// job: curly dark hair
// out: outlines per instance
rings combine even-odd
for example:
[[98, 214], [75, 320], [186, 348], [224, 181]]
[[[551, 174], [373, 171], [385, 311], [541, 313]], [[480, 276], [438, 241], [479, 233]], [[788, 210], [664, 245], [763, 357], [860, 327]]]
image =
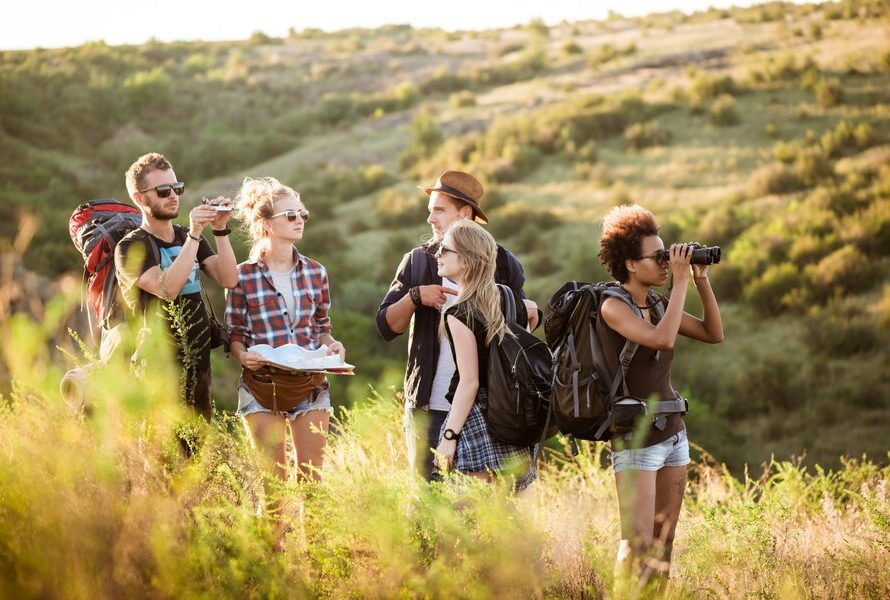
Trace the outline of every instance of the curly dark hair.
[[638, 259], [640, 256], [642, 239], [648, 236], [658, 235], [658, 228], [653, 214], [648, 210], [636, 204], [618, 206], [610, 210], [604, 217], [600, 242], [600, 250], [598, 255], [602, 263], [614, 278], [623, 284], [628, 280], [629, 276], [625, 261], [629, 259]]

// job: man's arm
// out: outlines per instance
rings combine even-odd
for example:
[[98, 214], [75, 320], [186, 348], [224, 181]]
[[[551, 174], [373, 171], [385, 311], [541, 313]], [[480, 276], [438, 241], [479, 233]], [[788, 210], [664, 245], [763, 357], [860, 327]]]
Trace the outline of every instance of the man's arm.
[[376, 320], [377, 330], [386, 341], [390, 341], [406, 331], [416, 308], [407, 292], [413, 284], [411, 268], [411, 251], [404, 255], [389, 289], [378, 310]]
[[210, 256], [201, 262], [205, 272], [216, 282], [222, 287], [229, 289], [236, 287], [238, 283], [237, 268], [237, 262], [232, 245], [228, 236], [220, 236], [216, 238], [216, 245], [217, 253]]
[[419, 285], [411, 268], [411, 254], [417, 250], [413, 250], [404, 256], [389, 291], [380, 306], [377, 316], [377, 330], [386, 341], [390, 341], [407, 330], [417, 308], [409, 293], [411, 287], [418, 287], [418, 295], [421, 305], [438, 309], [446, 302], [446, 294], [454, 295], [458, 293], [455, 289], [436, 284]]
[[[228, 235], [225, 236], [216, 236], [216, 254], [211, 254], [206, 258], [198, 255], [203, 268], [208, 275], [222, 287], [230, 289], [238, 285], [237, 266], [237, 261]], [[215, 212], [215, 218], [210, 224], [212, 230], [220, 231], [226, 229], [231, 215], [230, 211]], [[231, 199], [220, 196], [210, 202], [210, 206], [232, 206]]]

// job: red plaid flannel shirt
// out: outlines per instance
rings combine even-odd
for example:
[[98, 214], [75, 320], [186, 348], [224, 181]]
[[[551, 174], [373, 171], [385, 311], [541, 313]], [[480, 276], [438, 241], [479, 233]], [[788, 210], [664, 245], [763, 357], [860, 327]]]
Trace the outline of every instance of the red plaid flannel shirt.
[[226, 322], [231, 328], [231, 342], [240, 342], [247, 347], [257, 344], [267, 344], [273, 347], [278, 347], [288, 343], [293, 343], [305, 348], [314, 349], [320, 347], [320, 337], [331, 332], [331, 323], [327, 313], [331, 304], [327, 274], [324, 266], [312, 259], [301, 255], [294, 247], [294, 260], [296, 267], [292, 274], [296, 294], [295, 315], [286, 316], [286, 303], [274, 287], [269, 269], [262, 260], [244, 262], [238, 265], [239, 285], [227, 291]]

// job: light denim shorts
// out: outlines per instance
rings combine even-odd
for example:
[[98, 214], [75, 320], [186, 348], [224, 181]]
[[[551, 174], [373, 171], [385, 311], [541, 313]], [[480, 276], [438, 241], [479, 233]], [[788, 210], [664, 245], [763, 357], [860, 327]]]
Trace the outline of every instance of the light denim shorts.
[[[293, 421], [300, 415], [316, 410], [326, 410], [330, 413], [332, 410], [329, 389], [325, 389], [317, 394], [313, 393], [291, 410], [282, 413], [289, 421]], [[242, 385], [239, 385], [238, 392], [238, 408], [236, 414], [242, 417], [248, 415], [258, 413], [272, 413], [272, 410], [264, 407], [257, 401], [249, 389]]]
[[690, 462], [688, 436], [686, 428], [662, 442], [648, 447], [636, 449], [627, 449], [610, 453], [614, 472], [621, 472], [627, 470], [657, 471], [663, 467], [675, 467], [688, 465]]

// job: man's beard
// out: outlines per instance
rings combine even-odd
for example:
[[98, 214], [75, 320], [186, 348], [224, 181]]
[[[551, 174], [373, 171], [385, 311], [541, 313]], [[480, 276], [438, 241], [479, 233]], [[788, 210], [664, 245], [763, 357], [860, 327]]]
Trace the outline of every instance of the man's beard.
[[168, 221], [177, 218], [179, 214], [179, 210], [178, 205], [174, 212], [165, 212], [163, 206], [149, 206], [149, 211], [152, 217], [157, 220], [166, 220]]

